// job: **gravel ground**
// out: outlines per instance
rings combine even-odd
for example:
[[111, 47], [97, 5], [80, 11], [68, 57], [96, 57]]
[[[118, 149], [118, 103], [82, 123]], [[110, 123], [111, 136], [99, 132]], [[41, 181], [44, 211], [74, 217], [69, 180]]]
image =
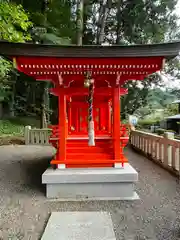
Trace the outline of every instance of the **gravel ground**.
[[104, 201], [82, 202], [66, 202], [50, 201], [45, 198], [45, 190], [41, 183], [41, 175], [48, 166], [48, 159], [46, 156], [50, 157], [53, 153], [51, 147], [31, 146], [1, 146], [0, 149], [0, 214], [0, 239], [27, 240], [37, 240], [41, 237], [49, 216], [52, 211], [107, 211], [111, 213], [116, 234], [117, 240], [142, 240], [146, 239], [151, 240], [180, 240], [180, 185], [173, 176], [147, 159], [135, 153], [128, 149], [126, 153], [130, 161], [139, 173], [139, 181], [137, 184], [137, 191], [140, 196], [141, 200], [132, 202], [124, 201]]

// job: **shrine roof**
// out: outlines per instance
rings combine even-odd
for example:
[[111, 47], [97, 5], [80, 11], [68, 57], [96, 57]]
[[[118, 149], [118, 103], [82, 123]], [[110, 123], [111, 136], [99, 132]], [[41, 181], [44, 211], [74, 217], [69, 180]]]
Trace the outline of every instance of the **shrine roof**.
[[44, 57], [48, 57], [71, 58], [111, 58], [148, 57], [155, 57], [162, 56], [166, 58], [166, 59], [170, 59], [175, 57], [179, 54], [180, 46], [180, 42], [173, 42], [160, 44], [136, 45], [128, 45], [124, 46], [120, 45], [105, 46], [99, 45], [86, 45], [82, 46], [72, 45], [47, 45], [43, 44], [23, 43], [11, 43], [3, 41], [0, 41], [0, 54], [4, 56], [21, 56]]

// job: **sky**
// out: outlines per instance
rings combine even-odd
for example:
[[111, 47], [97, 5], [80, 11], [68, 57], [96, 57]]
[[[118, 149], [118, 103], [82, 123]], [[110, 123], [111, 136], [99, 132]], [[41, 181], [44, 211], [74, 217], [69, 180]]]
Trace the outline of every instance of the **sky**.
[[178, 15], [179, 14], [180, 16], [180, 0], [178, 0], [176, 11]]
[[[176, 11], [175, 11], [178, 16], [180, 17], [180, 0], [178, 0], [177, 6], [176, 7]], [[179, 26], [180, 24], [180, 19], [179, 21]]]

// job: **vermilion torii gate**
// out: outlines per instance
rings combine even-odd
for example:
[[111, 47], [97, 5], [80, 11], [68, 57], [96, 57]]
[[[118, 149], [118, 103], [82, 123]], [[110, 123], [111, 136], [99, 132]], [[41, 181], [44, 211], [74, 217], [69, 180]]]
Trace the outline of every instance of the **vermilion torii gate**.
[[[168, 60], [178, 55], [180, 47], [180, 43], [176, 42], [163, 44], [147, 45], [117, 46], [68, 46], [25, 44], [0, 42], [0, 54], [11, 59], [18, 70], [32, 77], [37, 80], [50, 81], [54, 82], [54, 88], [50, 91], [57, 96], [59, 100], [59, 123], [56, 127], [57, 133], [54, 140], [57, 147], [57, 155], [50, 163], [61, 169], [61, 176], [58, 181], [62, 180], [62, 169], [69, 168], [83, 169], [78, 172], [77, 176], [87, 169], [86, 173], [89, 174], [88, 168], [100, 168], [99, 173], [102, 177], [103, 171], [106, 171], [106, 177], [111, 178], [112, 174], [108, 175], [110, 170], [103, 170], [104, 168], [113, 169], [113, 167], [120, 169], [118, 173], [123, 176], [116, 190], [119, 195], [125, 194], [128, 199], [133, 197], [134, 192], [132, 185], [129, 189], [129, 182], [137, 181], [137, 177], [130, 179], [133, 176], [137, 176], [137, 172], [130, 166], [123, 152], [121, 128], [120, 109], [120, 96], [125, 93], [122, 87], [125, 82], [131, 80], [144, 80], [144, 78], [162, 69], [164, 65], [165, 59]], [[49, 187], [48, 179], [46, 182], [45, 176], [43, 182], [47, 184], [47, 195], [52, 197], [57, 195], [57, 186], [52, 189], [52, 181]], [[91, 189], [82, 187], [76, 191], [84, 191], [90, 193]], [[127, 182], [128, 193], [124, 193], [124, 184]], [[81, 179], [80, 182], [85, 184], [86, 180]], [[92, 172], [92, 181], [94, 181], [94, 172]], [[70, 188], [72, 193], [74, 188]], [[109, 179], [109, 182], [115, 181]], [[102, 181], [108, 182], [107, 179]], [[108, 192], [108, 184], [106, 192]], [[63, 186], [59, 186], [61, 190]], [[66, 183], [68, 182], [66, 177]], [[117, 174], [117, 172], [112, 173]]]

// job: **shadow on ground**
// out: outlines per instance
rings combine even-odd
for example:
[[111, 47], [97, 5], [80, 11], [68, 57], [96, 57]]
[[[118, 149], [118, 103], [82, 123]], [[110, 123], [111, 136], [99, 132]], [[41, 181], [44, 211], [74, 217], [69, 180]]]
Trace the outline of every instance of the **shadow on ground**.
[[41, 193], [45, 194], [45, 185], [42, 185], [42, 180], [41, 180], [43, 172], [47, 169], [50, 164], [51, 158], [45, 157], [47, 158], [39, 159], [36, 161], [22, 161], [21, 164], [21, 168], [24, 173], [27, 177], [25, 177], [24, 182], [24, 184], [30, 188], [35, 190], [38, 191], [43, 192]]
[[12, 146], [0, 146], [0, 165], [1, 163], [0, 172], [0, 179], [2, 183], [2, 188], [6, 188], [7, 191], [18, 192], [22, 192], [26, 189], [30, 189], [35, 192], [44, 194], [45, 189], [41, 182], [41, 177], [43, 173], [50, 165], [50, 161], [54, 155], [55, 151], [52, 147], [46, 146], [48, 147], [38, 146], [22, 146], [16, 145]]

